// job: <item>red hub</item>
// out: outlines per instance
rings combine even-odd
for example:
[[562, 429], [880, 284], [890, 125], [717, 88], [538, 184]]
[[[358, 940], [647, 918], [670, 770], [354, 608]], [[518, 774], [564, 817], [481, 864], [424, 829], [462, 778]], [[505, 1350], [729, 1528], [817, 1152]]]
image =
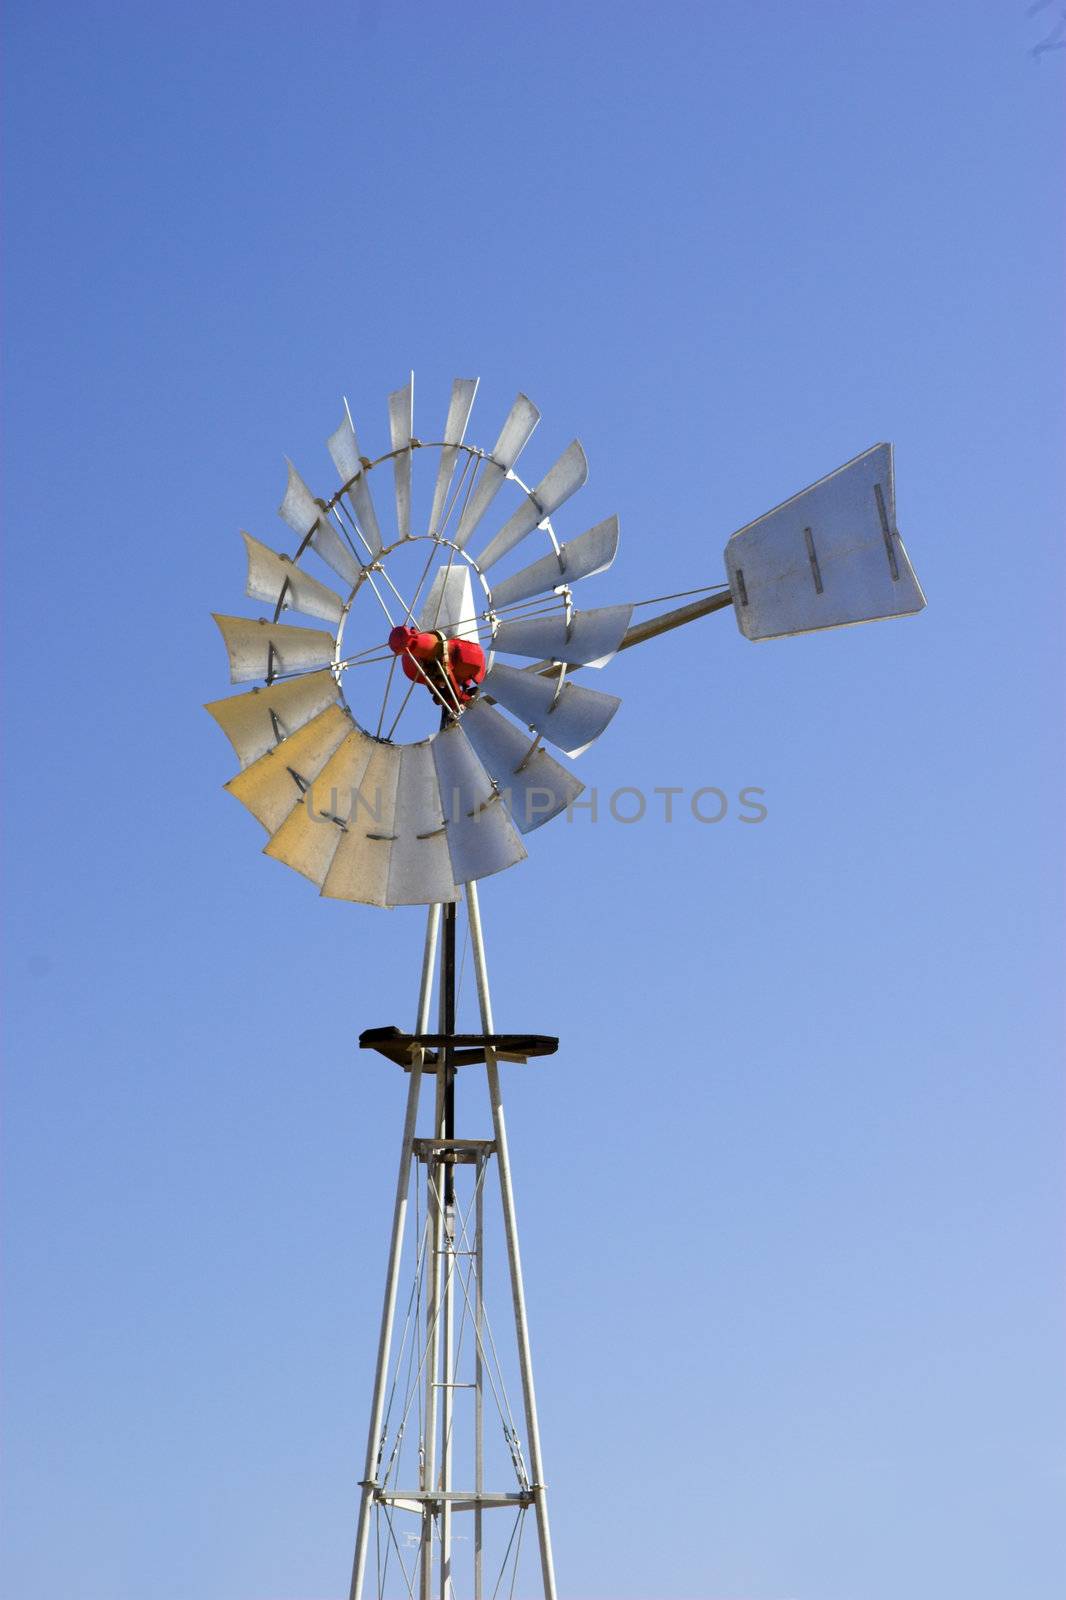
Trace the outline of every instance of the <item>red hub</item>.
[[390, 649], [400, 658], [404, 673], [413, 682], [423, 682], [438, 703], [449, 709], [469, 703], [475, 696], [486, 671], [484, 651], [475, 640], [451, 639], [438, 632], [425, 632], [406, 626], [392, 628], [388, 641]]

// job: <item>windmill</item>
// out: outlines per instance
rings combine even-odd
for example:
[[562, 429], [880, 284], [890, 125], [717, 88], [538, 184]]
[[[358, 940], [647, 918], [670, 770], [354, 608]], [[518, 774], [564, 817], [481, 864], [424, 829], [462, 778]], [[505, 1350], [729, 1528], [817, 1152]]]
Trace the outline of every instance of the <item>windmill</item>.
[[[552, 1054], [557, 1038], [496, 1031], [477, 884], [526, 858], [525, 837], [571, 807], [584, 787], [568, 765], [606, 730], [620, 701], [573, 675], [603, 669], [615, 654], [730, 605], [746, 639], [769, 639], [917, 612], [926, 604], [897, 530], [892, 446], [879, 444], [731, 536], [725, 548], [725, 580], [681, 596], [687, 603], [633, 622], [634, 611], [656, 602], [576, 608], [574, 587], [611, 567], [620, 537], [615, 516], [561, 542], [552, 520], [587, 480], [583, 447], [575, 440], [532, 488], [515, 470], [540, 416], [519, 394], [489, 451], [466, 442], [477, 380], [455, 380], [440, 439], [415, 437], [412, 379], [388, 399], [390, 449], [374, 459], [362, 453], [349, 409], [327, 443], [340, 486], [318, 498], [291, 464], [280, 512], [295, 542], [291, 557], [245, 533], [248, 596], [272, 612], [268, 617], [217, 616], [234, 683], [257, 686], [207, 705], [235, 750], [241, 769], [225, 786], [267, 829], [265, 853], [307, 877], [324, 896], [380, 907], [423, 906], [426, 916], [414, 1029], [366, 1029], [359, 1042], [404, 1069], [408, 1082], [351, 1582], [352, 1600], [370, 1590], [420, 1596], [495, 1595], [516, 1574], [527, 1513], [534, 1512], [544, 1597], [554, 1600], [556, 1588], [515, 1202], [498, 1063]], [[495, 1166], [521, 1398], [515, 1418], [485, 1298], [487, 1178]], [[492, 1137], [459, 1134], [455, 1085], [460, 1068], [485, 1067]], [[479, 1006], [477, 1032], [457, 1031], [457, 923], [463, 910]], [[395, 1339], [404, 1249], [414, 1254], [402, 1336]], [[430, 1134], [418, 1134], [421, 1099], [432, 1083]], [[391, 478], [384, 526], [371, 491]], [[495, 1410], [494, 1457], [485, 1416]]]

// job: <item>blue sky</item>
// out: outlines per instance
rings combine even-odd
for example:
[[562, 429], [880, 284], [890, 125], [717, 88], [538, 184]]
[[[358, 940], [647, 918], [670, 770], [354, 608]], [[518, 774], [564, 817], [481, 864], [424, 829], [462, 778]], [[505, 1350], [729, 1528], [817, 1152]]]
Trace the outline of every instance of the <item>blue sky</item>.
[[556, 823], [533, 837], [530, 861], [483, 890], [499, 1022], [561, 1034], [559, 1057], [506, 1075], [561, 1591], [575, 1600], [1050, 1600], [1062, 1592], [1061, 590], [1062, 586], [1061, 53], [1028, 54], [1052, 24], [1019, 4], [619, 5], [54, 5], [9, 7], [6, 56], [7, 1041], [4, 1066], [6, 1592], [19, 1600], [334, 1600], [346, 1591], [403, 1082], [353, 1048], [359, 1029], [412, 1016], [419, 917], [332, 904], [261, 855], [258, 827], [221, 791], [232, 759], [201, 704], [228, 691], [212, 610], [244, 610], [240, 527], [277, 544], [286, 453], [329, 482], [324, 443], [346, 392], [369, 438], [385, 449], [385, 395], [416, 369], [416, 417], [443, 417], [451, 377], [481, 373], [473, 437], [486, 444], [519, 387], [545, 414], [524, 463], [535, 476], [579, 433], [593, 471], [562, 532], [619, 512], [624, 543], [595, 604], [717, 583], [728, 533], [880, 438], [895, 441], [899, 523], [930, 603], [921, 619], [753, 647], [724, 613], [617, 660], [604, 683], [626, 703], [580, 771], [605, 797], [621, 785], [765, 789], [766, 823]]

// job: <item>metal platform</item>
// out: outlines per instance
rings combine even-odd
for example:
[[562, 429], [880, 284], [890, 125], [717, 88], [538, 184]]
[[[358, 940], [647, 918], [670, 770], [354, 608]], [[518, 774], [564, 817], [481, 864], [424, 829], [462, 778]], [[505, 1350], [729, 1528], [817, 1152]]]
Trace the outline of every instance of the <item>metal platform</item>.
[[532, 1034], [406, 1033], [393, 1026], [364, 1030], [359, 1037], [359, 1048], [374, 1050], [409, 1071], [416, 1052], [423, 1051], [422, 1071], [434, 1075], [446, 1051], [450, 1051], [452, 1067], [486, 1063], [486, 1049], [490, 1050], [495, 1060], [524, 1063], [531, 1058], [553, 1055], [560, 1044], [557, 1037]]
[[512, 1509], [531, 1506], [536, 1498], [532, 1489], [514, 1493], [478, 1493], [474, 1491], [437, 1491], [430, 1493], [414, 1490], [385, 1491], [375, 1485], [370, 1485], [375, 1502], [418, 1513], [438, 1514], [446, 1504], [453, 1511], [473, 1511], [497, 1508]]

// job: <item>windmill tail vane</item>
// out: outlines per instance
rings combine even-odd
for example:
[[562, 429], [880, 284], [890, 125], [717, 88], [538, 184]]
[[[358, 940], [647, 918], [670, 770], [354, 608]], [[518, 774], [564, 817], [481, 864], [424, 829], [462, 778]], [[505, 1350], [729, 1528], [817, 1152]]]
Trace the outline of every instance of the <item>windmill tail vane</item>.
[[[733, 534], [724, 547], [724, 573], [698, 590], [631, 603], [577, 608], [574, 589], [611, 568], [620, 542], [616, 515], [561, 538], [554, 523], [588, 479], [587, 456], [575, 439], [530, 488], [515, 468], [541, 417], [529, 398], [519, 393], [488, 450], [467, 441], [478, 380], [457, 379], [432, 439], [415, 437], [413, 377], [387, 400], [388, 450], [365, 455], [348, 406], [327, 444], [339, 486], [318, 497], [291, 463], [279, 514], [290, 531], [290, 555], [244, 532], [248, 595], [267, 615], [216, 615], [234, 684], [255, 685], [206, 706], [230, 742], [240, 768], [225, 786], [267, 831], [264, 853], [310, 880], [324, 897], [375, 906], [427, 908], [414, 1031], [369, 1028], [359, 1040], [408, 1076], [365, 1460], [359, 1490], [351, 1595], [491, 1596], [515, 1582], [528, 1512], [533, 1512], [543, 1596], [554, 1600], [556, 1588], [524, 1286], [499, 1065], [551, 1055], [559, 1042], [550, 1035], [496, 1032], [477, 884], [527, 858], [526, 837], [570, 808], [585, 787], [568, 764], [601, 737], [620, 708], [618, 697], [575, 677], [602, 671], [619, 652], [731, 606], [743, 637], [759, 641], [918, 612], [926, 603], [897, 529], [892, 446], [880, 443]], [[478, 1137], [457, 1135], [456, 1076], [464, 1066], [484, 1069], [488, 1118]], [[485, 1285], [494, 1250], [505, 1267], [513, 1334], [501, 1363]], [[478, 1005], [475, 1031], [458, 1032], [457, 925], [462, 906]], [[498, 1210], [487, 1206], [488, 1170], [494, 1168]], [[425, 1098], [429, 1132], [418, 1133]]]

